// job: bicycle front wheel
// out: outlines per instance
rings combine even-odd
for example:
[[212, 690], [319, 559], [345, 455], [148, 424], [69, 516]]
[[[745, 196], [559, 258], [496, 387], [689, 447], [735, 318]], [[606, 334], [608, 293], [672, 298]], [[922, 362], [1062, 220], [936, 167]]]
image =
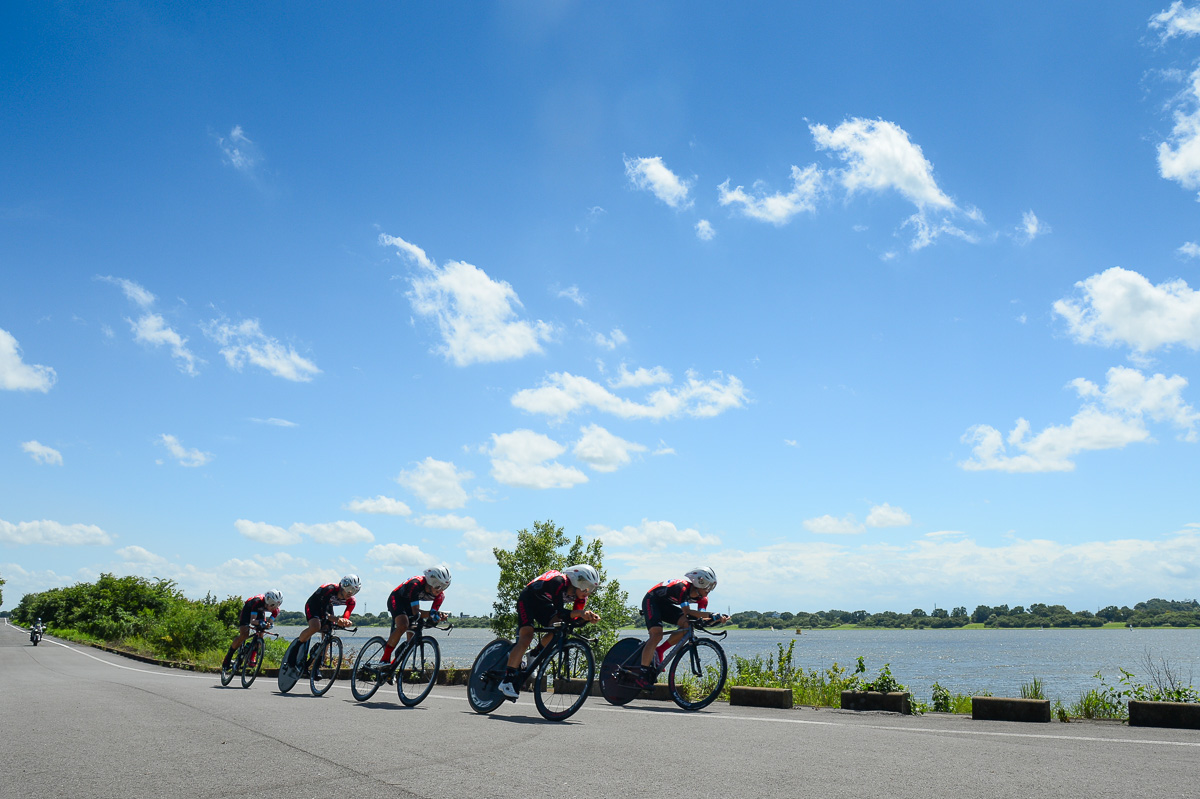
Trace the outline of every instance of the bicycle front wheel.
[[571, 639], [549, 655], [539, 666], [534, 689], [535, 704], [543, 717], [552, 721], [564, 720], [576, 712], [584, 703], [589, 693], [595, 674], [594, 656], [586, 642], [576, 639]]
[[636, 697], [641, 690], [633, 683], [633, 669], [640, 669], [640, 659], [645, 640], [636, 638], [626, 638], [620, 640], [609, 650], [600, 667], [600, 687], [603, 697], [609, 702], [617, 706], [626, 704]]
[[673, 700], [683, 709], [693, 711], [706, 707], [720, 695], [727, 677], [727, 661], [723, 649], [715, 642], [708, 640], [693, 640], [680, 648], [671, 662], [668, 674], [668, 683]]
[[247, 656], [241, 661], [241, 683], [244, 688], [250, 688], [262, 669], [265, 649], [265, 644], [262, 638], [256, 637], [253, 643], [249, 646]]
[[440, 647], [436, 639], [430, 636], [423, 636], [418, 640], [413, 642], [400, 665], [396, 680], [399, 699], [405, 706], [412, 707], [418, 704], [428, 695], [436, 681], [440, 663]]
[[381, 662], [382, 656], [386, 643], [384, 638], [377, 636], [370, 639], [360, 650], [356, 658], [351, 675], [351, 687], [354, 698], [359, 701], [364, 701], [368, 699], [375, 693], [386, 678], [387, 666]]
[[468, 701], [473, 710], [482, 714], [491, 713], [506, 699], [497, 688], [502, 680], [506, 669], [506, 663], [513, 645], [511, 641], [503, 639], [496, 639], [484, 647], [476, 658], [468, 682]]
[[223, 686], [228, 686], [232, 681], [240, 664], [241, 656], [241, 646], [235, 654], [229, 661], [229, 665], [225, 666], [223, 662], [220, 674], [220, 681]]
[[310, 673], [310, 686], [312, 693], [316, 696], [322, 696], [329, 691], [337, 677], [341, 665], [343, 653], [341, 639], [332, 637], [323, 642], [314, 660]]

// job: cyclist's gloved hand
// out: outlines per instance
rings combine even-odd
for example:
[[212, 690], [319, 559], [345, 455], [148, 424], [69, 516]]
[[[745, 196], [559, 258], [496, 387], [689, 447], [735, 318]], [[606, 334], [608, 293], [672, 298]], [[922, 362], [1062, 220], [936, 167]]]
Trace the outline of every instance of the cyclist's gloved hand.
[[436, 624], [440, 622], [441, 616], [439, 612], [430, 610], [429, 615], [429, 620], [431, 624]]

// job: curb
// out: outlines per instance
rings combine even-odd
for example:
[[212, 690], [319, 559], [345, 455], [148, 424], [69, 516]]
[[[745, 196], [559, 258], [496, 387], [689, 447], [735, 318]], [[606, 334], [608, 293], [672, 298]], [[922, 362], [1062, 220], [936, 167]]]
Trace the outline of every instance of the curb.
[[1200, 729], [1200, 704], [1171, 702], [1131, 700], [1128, 705], [1130, 726], [1143, 726], [1186, 729]]
[[784, 688], [756, 687], [745, 686], [732, 686], [729, 693], [729, 705], [737, 705], [789, 709], [794, 706], [794, 696], [791, 690]]
[[892, 692], [887, 693], [859, 691], [842, 691], [841, 696], [841, 709], [859, 711], [888, 711], [907, 715], [911, 714], [910, 693]]
[[1049, 700], [977, 696], [972, 698], [972, 720], [987, 720], [1044, 723], [1051, 722], [1051, 709]]

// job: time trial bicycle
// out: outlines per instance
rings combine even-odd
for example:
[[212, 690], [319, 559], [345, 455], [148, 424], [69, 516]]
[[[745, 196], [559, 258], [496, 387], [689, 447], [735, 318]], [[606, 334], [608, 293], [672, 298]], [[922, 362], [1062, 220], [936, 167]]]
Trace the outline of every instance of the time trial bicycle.
[[222, 667], [221, 674], [221, 683], [227, 687], [234, 677], [240, 675], [241, 683], [244, 688], [249, 688], [261, 671], [263, 664], [265, 648], [264, 635], [270, 635], [278, 638], [278, 634], [269, 632], [265, 626], [257, 623], [251, 625], [252, 632], [240, 646], [235, 656], [230, 662], [229, 667]]
[[[533, 650], [512, 684], [520, 688], [533, 678], [533, 692], [535, 704], [540, 714], [549, 721], [562, 721], [574, 714], [587, 699], [595, 674], [594, 657], [589, 640], [572, 632], [588, 623], [582, 619], [569, 619], [546, 627], [536, 627], [535, 632], [538, 638], [547, 633], [553, 633], [553, 638], [544, 648]], [[499, 707], [506, 698], [497, 687], [505, 679], [507, 661], [514, 642], [504, 639], [497, 639], [484, 647], [475, 660], [468, 683], [468, 702], [477, 713], [487, 714]]]
[[386, 640], [383, 636], [374, 636], [359, 650], [351, 674], [351, 691], [357, 701], [367, 701], [384, 682], [395, 681], [399, 699], [403, 705], [410, 707], [417, 705], [428, 695], [436, 681], [440, 665], [440, 645], [435, 637], [421, 634], [427, 629], [436, 629], [448, 632], [454, 628], [450, 622], [443, 626], [427, 624], [428, 620], [422, 615], [393, 652], [389, 664], [381, 661]]
[[[707, 630], [703, 620], [692, 619], [683, 636], [661, 662], [655, 662], [656, 671], [660, 673], [665, 669], [671, 697], [679, 707], [692, 712], [710, 705], [721, 693], [727, 680], [728, 666], [724, 650], [716, 640], [727, 637], [727, 631], [716, 633]], [[642, 675], [641, 656], [646, 640], [638, 638], [625, 638], [618, 641], [609, 651], [600, 667], [600, 689], [605, 699], [615, 705], [624, 705], [631, 701], [643, 690], [637, 683]], [[703, 633], [711, 638], [699, 638], [696, 633]]]
[[289, 647], [278, 675], [278, 686], [281, 693], [288, 693], [301, 678], [308, 676], [311, 690], [314, 696], [322, 696], [329, 691], [337, 677], [342, 663], [344, 649], [339, 633], [355, 633], [358, 627], [337, 628], [328, 620], [324, 620], [320, 632], [321, 640], [314, 644], [312, 638], [303, 643], [297, 638]]

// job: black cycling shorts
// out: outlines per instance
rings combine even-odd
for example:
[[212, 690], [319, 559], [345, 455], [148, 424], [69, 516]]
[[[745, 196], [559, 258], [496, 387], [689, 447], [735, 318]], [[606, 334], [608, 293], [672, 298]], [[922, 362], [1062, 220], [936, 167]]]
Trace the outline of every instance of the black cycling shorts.
[[517, 605], [518, 627], [533, 626], [547, 626], [554, 617], [560, 614], [561, 608], [557, 607], [540, 592], [527, 586], [518, 597]]
[[679, 620], [684, 614], [682, 607], [673, 603], [665, 597], [657, 597], [649, 593], [643, 598], [642, 611], [645, 616], [647, 629], [655, 627], [661, 627], [665, 624], [678, 625]]
[[409, 618], [410, 622], [415, 621], [419, 614], [419, 608], [413, 606], [411, 599], [393, 591], [387, 601], [387, 609], [393, 618], [401, 615], [405, 615]]
[[265, 619], [265, 611], [252, 609], [244, 605], [239, 616], [238, 627], [249, 626], [252, 614], [257, 614], [261, 620]]

